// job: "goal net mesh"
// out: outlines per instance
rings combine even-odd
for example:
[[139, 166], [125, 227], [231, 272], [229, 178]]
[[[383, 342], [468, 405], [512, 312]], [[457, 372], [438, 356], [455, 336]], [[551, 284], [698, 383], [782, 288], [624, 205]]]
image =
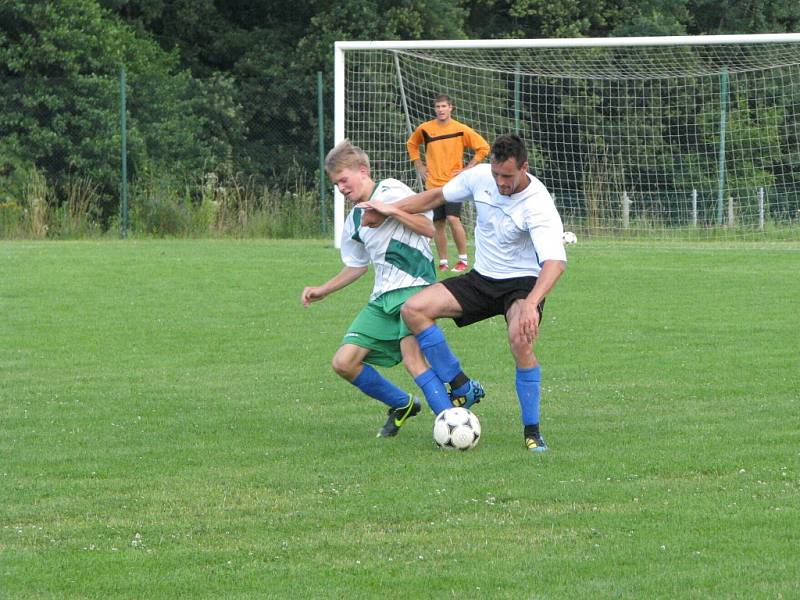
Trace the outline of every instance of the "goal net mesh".
[[[490, 142], [501, 133], [517, 132], [528, 144], [530, 171], [544, 182], [553, 195], [567, 229], [590, 236], [667, 238], [758, 237], [798, 238], [800, 175], [800, 43], [766, 43], [735, 45], [637, 46], [558, 48], [347, 50], [345, 54], [345, 135], [370, 154], [375, 178], [396, 177], [418, 190], [423, 189], [406, 151], [405, 142], [416, 125], [433, 118], [434, 96], [446, 92], [454, 101], [454, 118], [474, 128]], [[465, 221], [474, 218], [468, 202]]]

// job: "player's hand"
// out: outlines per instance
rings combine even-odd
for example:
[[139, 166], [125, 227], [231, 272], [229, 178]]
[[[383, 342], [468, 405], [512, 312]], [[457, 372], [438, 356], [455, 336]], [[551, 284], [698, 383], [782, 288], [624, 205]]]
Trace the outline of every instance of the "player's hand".
[[301, 295], [301, 302], [303, 306], [307, 307], [313, 302], [323, 299], [326, 295], [322, 290], [322, 288], [314, 286], [309, 287], [305, 287]]
[[386, 220], [387, 216], [370, 207], [367, 207], [362, 214], [361, 222], [361, 226], [364, 226], [372, 228], [379, 227]]
[[373, 199], [359, 204], [358, 207], [366, 209], [371, 209], [385, 216], [391, 216], [396, 213], [396, 209], [393, 205], [389, 204], [377, 199]]
[[531, 302], [524, 301], [520, 303], [521, 310], [519, 320], [519, 327], [520, 335], [528, 344], [532, 344], [538, 336], [539, 324], [540, 315], [537, 306], [530, 303]]
[[427, 180], [428, 176], [428, 171], [427, 167], [428, 166], [422, 165], [417, 168], [417, 169], [419, 176], [423, 183]]

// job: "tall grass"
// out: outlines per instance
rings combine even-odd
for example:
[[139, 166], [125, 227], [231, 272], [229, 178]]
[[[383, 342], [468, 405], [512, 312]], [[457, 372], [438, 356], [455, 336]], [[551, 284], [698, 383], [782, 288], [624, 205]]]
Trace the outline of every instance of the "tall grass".
[[[136, 238], [231, 238], [306, 239], [328, 237], [322, 222], [332, 222], [332, 202], [327, 205], [323, 219], [318, 185], [308, 186], [309, 177], [298, 166], [290, 165], [285, 172], [267, 178], [221, 170], [198, 175], [189, 180], [168, 173], [139, 175], [130, 184], [128, 236]], [[0, 196], [0, 239], [81, 239], [119, 236], [121, 218], [117, 213], [117, 198], [88, 177], [72, 174], [57, 182], [47, 180], [41, 172], [34, 169], [27, 174], [18, 197]], [[800, 241], [800, 220], [790, 217], [780, 221], [766, 219], [763, 230], [741, 223], [734, 226], [669, 226], [657, 210], [631, 216], [629, 228], [602, 226], [601, 215], [613, 212], [608, 190], [590, 173], [587, 177], [587, 216], [578, 216], [564, 211], [565, 228], [576, 232], [580, 239], [675, 241]], [[474, 225], [474, 205], [466, 203], [463, 220], [469, 229]]]
[[[220, 238], [315, 238], [322, 234], [319, 194], [318, 187], [308, 187], [305, 175], [293, 167], [287, 173], [269, 180], [248, 175], [228, 173], [208, 173], [189, 181], [166, 174], [146, 174], [133, 180], [129, 189], [129, 235], [133, 237]], [[0, 239], [78, 239], [117, 235], [120, 228], [120, 216], [116, 214], [104, 218], [103, 207], [115, 205], [116, 201], [103, 192], [99, 184], [86, 177], [70, 175], [62, 182], [49, 182], [39, 170], [29, 172], [20, 198], [0, 202]]]
[[18, 194], [7, 198], [0, 205], [0, 239], [71, 239], [95, 237], [103, 233], [100, 223], [102, 196], [99, 186], [87, 177], [70, 174], [59, 184], [48, 181], [43, 173], [35, 168], [26, 173]]

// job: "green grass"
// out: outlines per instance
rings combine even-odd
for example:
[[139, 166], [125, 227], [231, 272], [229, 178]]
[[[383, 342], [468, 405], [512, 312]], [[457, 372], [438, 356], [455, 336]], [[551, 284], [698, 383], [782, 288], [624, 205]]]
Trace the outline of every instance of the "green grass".
[[[523, 450], [510, 356], [500, 318], [461, 330], [441, 322], [468, 372], [482, 380], [489, 394], [477, 410], [485, 433], [477, 449], [467, 453], [443, 453], [432, 446], [430, 414], [413, 419], [395, 440], [375, 439], [385, 411], [333, 374], [329, 364], [343, 332], [370, 292], [370, 276], [307, 310], [298, 304], [302, 286], [322, 282], [340, 269], [338, 255], [326, 242], [266, 241], [0, 242], [0, 598], [787, 598], [800, 596], [796, 549], [800, 546], [800, 439], [798, 420], [800, 380], [800, 247], [796, 244], [756, 245], [589, 243], [569, 247], [570, 266], [547, 303], [538, 354], [543, 364], [543, 430], [552, 451], [539, 457]], [[399, 367], [391, 375], [411, 391], [413, 383]]]

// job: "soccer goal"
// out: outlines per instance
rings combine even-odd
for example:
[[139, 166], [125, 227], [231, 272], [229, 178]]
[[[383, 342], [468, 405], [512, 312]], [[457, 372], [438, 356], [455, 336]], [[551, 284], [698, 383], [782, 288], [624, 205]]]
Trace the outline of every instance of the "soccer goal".
[[[432, 104], [437, 93], [446, 93], [455, 100], [453, 117], [473, 127], [490, 142], [501, 133], [516, 132], [525, 139], [530, 151], [530, 171], [547, 184], [568, 228], [584, 236], [663, 239], [749, 238], [800, 238], [800, 34], [765, 34], [757, 35], [584, 39], [375, 42], [336, 42], [335, 47], [335, 141], [348, 137], [371, 155], [374, 178], [395, 177], [418, 189], [422, 189], [404, 144], [415, 126], [433, 117]], [[344, 212], [343, 197], [335, 195], [335, 242], [338, 246]]]

